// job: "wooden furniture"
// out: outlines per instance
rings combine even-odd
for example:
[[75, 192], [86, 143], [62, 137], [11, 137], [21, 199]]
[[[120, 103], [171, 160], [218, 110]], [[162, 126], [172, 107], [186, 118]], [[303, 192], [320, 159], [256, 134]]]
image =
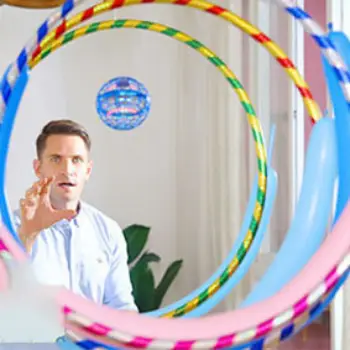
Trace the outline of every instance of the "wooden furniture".
[[0, 5], [4, 5], [4, 4], [17, 7], [35, 9], [44, 9], [57, 7], [63, 4], [65, 0], [0, 0]]

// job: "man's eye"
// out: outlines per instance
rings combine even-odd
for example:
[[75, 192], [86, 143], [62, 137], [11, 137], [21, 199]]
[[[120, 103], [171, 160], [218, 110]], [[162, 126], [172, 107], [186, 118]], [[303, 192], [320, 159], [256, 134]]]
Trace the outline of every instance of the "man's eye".
[[74, 157], [73, 159], [73, 163], [78, 163], [82, 162], [82, 159], [79, 157]]
[[51, 161], [56, 162], [57, 162], [61, 159], [57, 156], [52, 156], [51, 159]]

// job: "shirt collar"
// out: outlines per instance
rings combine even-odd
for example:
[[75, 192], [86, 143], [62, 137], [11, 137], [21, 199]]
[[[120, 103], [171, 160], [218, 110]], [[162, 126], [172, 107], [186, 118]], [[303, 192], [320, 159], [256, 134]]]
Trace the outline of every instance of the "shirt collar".
[[84, 213], [84, 206], [85, 206], [83, 202], [81, 201], [79, 201], [77, 209], [77, 215], [72, 219], [72, 223], [78, 227], [80, 226], [83, 219]]
[[76, 215], [73, 219], [69, 220], [64, 219], [56, 223], [54, 226], [64, 226], [72, 224], [76, 226], [76, 227], [80, 227], [81, 226], [84, 215], [84, 208], [85, 206], [83, 202], [81, 200], [78, 204], [77, 213]]

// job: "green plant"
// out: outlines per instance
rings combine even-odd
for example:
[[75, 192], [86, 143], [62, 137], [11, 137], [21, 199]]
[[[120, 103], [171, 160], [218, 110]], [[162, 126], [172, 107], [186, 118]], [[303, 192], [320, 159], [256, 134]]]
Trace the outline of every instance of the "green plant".
[[183, 260], [176, 260], [169, 265], [157, 286], [155, 282], [154, 274], [151, 268], [150, 263], [159, 263], [161, 259], [157, 254], [147, 251], [143, 251], [146, 245], [150, 232], [150, 228], [145, 226], [135, 224], [126, 227], [123, 231], [127, 244], [128, 258], [128, 263], [130, 270], [130, 276], [134, 294], [135, 302], [140, 312], [146, 312], [154, 310], [160, 307], [164, 297], [169, 288], [178, 274], [182, 266]]

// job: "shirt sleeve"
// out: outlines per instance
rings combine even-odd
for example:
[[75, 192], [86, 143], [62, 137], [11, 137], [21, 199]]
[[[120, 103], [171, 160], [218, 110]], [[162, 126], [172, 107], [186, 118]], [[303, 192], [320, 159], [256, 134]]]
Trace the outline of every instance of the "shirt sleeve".
[[126, 242], [122, 232], [118, 225], [116, 225], [115, 232], [110, 232], [111, 235], [114, 241], [114, 248], [112, 251], [110, 269], [105, 283], [104, 304], [110, 307], [121, 310], [129, 310], [138, 311], [137, 307], [134, 301], [132, 290], [132, 286], [130, 278], [129, 268], [127, 263], [128, 259]]
[[14, 211], [13, 211], [11, 216], [13, 227], [12, 227], [15, 232], [14, 233], [18, 238], [19, 240], [18, 234], [18, 230], [21, 224], [21, 220], [20, 211], [19, 209]]
[[13, 210], [12, 217], [15, 230], [18, 230], [21, 223], [20, 216], [20, 212], [19, 210], [15, 210], [14, 212]]

